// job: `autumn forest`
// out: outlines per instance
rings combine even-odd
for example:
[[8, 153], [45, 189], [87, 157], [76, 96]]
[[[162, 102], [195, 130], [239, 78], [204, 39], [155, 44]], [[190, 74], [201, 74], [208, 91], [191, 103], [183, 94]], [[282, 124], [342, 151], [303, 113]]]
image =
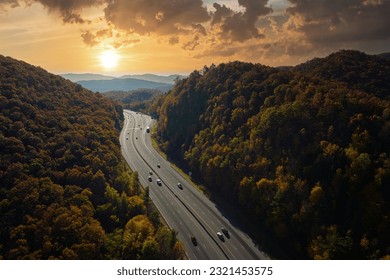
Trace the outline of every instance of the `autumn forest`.
[[356, 51], [341, 51], [321, 59], [317, 58], [297, 66], [273, 68], [257, 64], [238, 62], [207, 66], [200, 71], [195, 71], [186, 79], [182, 80], [167, 94], [154, 102], [151, 109], [158, 119], [157, 138], [163, 150], [184, 169], [192, 172], [195, 179], [206, 188], [210, 196], [237, 206], [248, 221], [251, 233], [263, 248], [268, 246], [263, 237], [264, 232], [283, 248], [279, 258], [340, 259], [390, 259], [390, 76], [390, 63], [388, 55], [369, 55]]
[[1, 152], [0, 173], [0, 259], [183, 259], [184, 253], [182, 245], [177, 241], [175, 232], [167, 228], [149, 200], [148, 191], [140, 187], [137, 173], [129, 170], [121, 156], [119, 141], [119, 134], [123, 117], [122, 107], [109, 99], [84, 89], [80, 86], [55, 75], [50, 74], [44, 70], [7, 57], [0, 56], [0, 148]]
[[389, 55], [369, 55], [356, 51], [343, 50], [323, 58], [317, 58], [293, 67], [272, 67], [238, 61], [206, 66], [177, 81], [172, 90], [166, 93], [143, 90], [126, 93], [112, 92], [106, 96], [86, 90], [81, 86], [42, 69], [8, 57], [0, 56], [0, 259], [186, 259], [183, 243], [177, 240], [177, 232], [167, 226], [149, 198], [149, 190], [141, 187], [137, 172], [130, 170], [121, 155], [119, 136], [123, 122], [123, 108], [135, 108], [151, 114], [158, 120], [154, 138], [163, 152], [205, 189], [211, 200], [234, 206], [245, 228], [258, 245], [274, 258], [287, 259], [390, 259], [390, 62]]

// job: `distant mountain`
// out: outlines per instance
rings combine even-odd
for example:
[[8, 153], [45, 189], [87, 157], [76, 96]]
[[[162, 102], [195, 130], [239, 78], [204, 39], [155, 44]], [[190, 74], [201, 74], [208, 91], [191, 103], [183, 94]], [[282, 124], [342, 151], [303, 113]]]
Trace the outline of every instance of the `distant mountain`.
[[130, 78], [135, 79], [160, 83], [174, 84], [175, 80], [178, 79], [184, 78], [186, 76], [178, 75], [171, 75], [167, 76], [151, 74], [141, 74], [129, 75], [125, 75], [118, 77], [104, 75], [91, 73], [86, 73], [78, 74], [72, 73], [69, 73], [65, 74], [60, 74], [60, 76], [71, 81], [76, 82], [80, 81], [103, 80], [109, 80], [117, 78], [120, 79], [126, 79]]
[[60, 76], [73, 82], [83, 81], [96, 80], [108, 80], [113, 79], [116, 77], [90, 73], [77, 74], [70, 73], [66, 74], [60, 74]]
[[135, 89], [137, 90], [125, 91], [111, 91], [103, 93], [103, 95], [117, 101], [121, 103], [124, 108], [147, 113], [146, 108], [148, 108], [155, 98], [164, 94], [164, 92], [160, 90], [156, 89]]
[[162, 83], [174, 84], [175, 80], [178, 79], [184, 78], [184, 76], [180, 75], [174, 75], [164, 76], [152, 74], [144, 74], [140, 75], [125, 75], [118, 78], [124, 79], [127, 78], [139, 79], [142, 80], [155, 82]]
[[115, 78], [117, 79], [105, 80], [93, 80], [87, 81], [85, 80], [76, 82], [86, 88], [96, 92], [119, 91], [126, 91], [138, 89], [142, 88], [151, 89], [159, 89], [163, 91], [167, 91], [172, 88], [172, 85], [167, 83], [160, 83], [130, 78]]

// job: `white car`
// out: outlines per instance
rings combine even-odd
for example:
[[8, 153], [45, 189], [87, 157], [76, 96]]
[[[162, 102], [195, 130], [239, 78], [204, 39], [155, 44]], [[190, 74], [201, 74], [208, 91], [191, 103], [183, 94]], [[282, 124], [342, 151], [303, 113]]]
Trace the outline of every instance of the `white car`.
[[177, 185], [179, 189], [183, 189], [183, 187], [181, 183], [179, 183], [181, 182], [177, 183]]
[[157, 185], [161, 186], [162, 185], [162, 181], [159, 179], [156, 180], [157, 184]]
[[217, 232], [217, 236], [218, 236], [220, 240], [224, 241], [224, 237], [222, 233], [221, 232]]

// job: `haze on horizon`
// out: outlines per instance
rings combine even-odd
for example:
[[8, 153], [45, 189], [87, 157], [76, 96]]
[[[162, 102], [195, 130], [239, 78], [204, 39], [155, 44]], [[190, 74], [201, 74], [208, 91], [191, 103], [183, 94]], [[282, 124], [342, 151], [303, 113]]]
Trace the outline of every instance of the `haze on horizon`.
[[322, 56], [341, 49], [355, 49], [372, 54], [390, 51], [390, 18], [387, 13], [390, 9], [390, 0], [342, 0], [336, 1], [306, 0], [137, 0], [0, 0], [0, 54], [13, 57], [44, 68], [54, 73], [83, 72], [117, 75], [131, 73], [184, 74], [207, 65], [237, 60], [259, 63], [272, 66], [294, 65], [315, 57]]

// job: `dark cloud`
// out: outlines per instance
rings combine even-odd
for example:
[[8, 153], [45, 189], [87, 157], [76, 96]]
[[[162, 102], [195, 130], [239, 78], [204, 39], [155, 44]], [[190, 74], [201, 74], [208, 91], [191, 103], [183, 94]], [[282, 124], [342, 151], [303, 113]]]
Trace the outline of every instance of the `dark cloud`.
[[272, 12], [272, 8], [265, 6], [268, 4], [268, 0], [238, 0], [239, 5], [245, 8], [245, 12], [236, 12], [224, 5], [222, 6], [216, 3], [212, 6], [217, 10], [213, 14], [211, 25], [220, 27], [220, 38], [225, 41], [234, 42], [234, 41], [243, 42], [249, 39], [256, 38], [261, 38], [265, 36], [259, 32], [259, 30], [256, 25], [259, 18]]
[[189, 27], [208, 21], [210, 18], [202, 0], [134, 0], [130, 1], [126, 0], [109, 0], [105, 12], [106, 20], [110, 23], [123, 30], [131, 30], [135, 33], [142, 35], [153, 33], [155, 34], [166, 35], [179, 33]]
[[82, 18], [80, 13], [82, 9], [102, 4], [105, 0], [30, 0], [40, 3], [51, 12], [59, 12], [61, 15], [64, 22], [69, 23], [84, 23], [87, 21]]
[[89, 31], [84, 32], [81, 36], [85, 44], [92, 47], [93, 46], [97, 45], [103, 40], [107, 38], [111, 38], [113, 37], [113, 33], [111, 29], [103, 29], [94, 33], [88, 30]]
[[182, 48], [185, 50], [193, 51], [199, 44], [199, 36], [195, 36], [192, 40], [184, 44], [183, 44]]
[[206, 30], [203, 25], [199, 24], [192, 24], [191, 26], [194, 32], [195, 32], [204, 36], [208, 35], [207, 34]]
[[8, 5], [12, 8], [18, 7], [19, 5], [19, 1], [17, 0], [0, 0], [0, 8], [5, 6]]
[[100, 41], [96, 40], [96, 35], [89, 31], [87, 31], [81, 35], [82, 38], [84, 43], [89, 46], [91, 46], [91, 47], [96, 45], [100, 43], [98, 42]]
[[63, 21], [67, 23], [83, 23], [88, 22], [82, 18], [81, 13], [81, 9], [103, 4], [107, 0], [0, 0], [0, 7], [8, 5], [12, 8], [18, 7], [22, 3], [27, 5], [31, 5], [33, 3], [39, 3], [49, 11], [49, 12], [58, 13], [60, 14]]
[[390, 19], [389, 15], [390, 7], [390, 0], [340, 0], [336, 1], [304, 0], [288, 0], [294, 5], [286, 10], [294, 20], [296, 18], [296, 24], [289, 25], [289, 28], [302, 32], [311, 43], [321, 45], [327, 45], [360, 42], [374, 40], [382, 40], [390, 38]]
[[222, 7], [220, 4], [216, 3], [214, 3], [213, 6], [214, 7], [216, 11], [213, 14], [211, 25], [213, 25], [221, 23], [228, 17], [232, 16], [234, 13], [234, 11], [224, 5]]
[[136, 39], [128, 39], [126, 40], [121, 40], [123, 41], [119, 40], [119, 41], [117, 40], [113, 43], [113, 47], [117, 49], [124, 47], [127, 47], [132, 46], [137, 44], [142, 40]]
[[172, 37], [169, 39], [169, 44], [171, 45], [175, 45], [179, 43], [179, 38], [176, 36]]

